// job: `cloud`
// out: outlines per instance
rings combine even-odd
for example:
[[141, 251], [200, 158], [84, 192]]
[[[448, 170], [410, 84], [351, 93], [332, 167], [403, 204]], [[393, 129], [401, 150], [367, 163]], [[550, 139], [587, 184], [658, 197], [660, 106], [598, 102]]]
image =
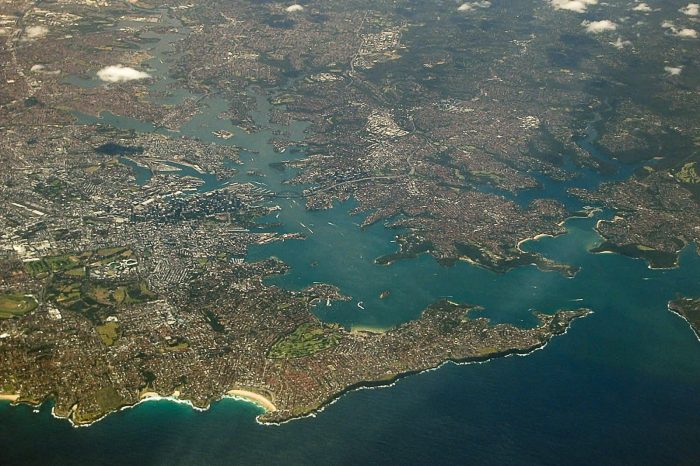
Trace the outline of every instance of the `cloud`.
[[487, 0], [483, 0], [469, 3], [464, 3], [460, 5], [456, 10], [462, 12], [467, 12], [472, 11], [476, 8], [491, 8], [491, 2]]
[[293, 4], [293, 5], [288, 6], [285, 10], [290, 13], [299, 12], [303, 11], [304, 9], [305, 8], [301, 5], [297, 4]]
[[673, 22], [666, 20], [662, 22], [661, 27], [665, 29], [669, 29], [672, 35], [683, 38], [697, 38], [700, 36], [696, 30], [689, 28], [678, 29]]
[[608, 31], [612, 31], [617, 29], [617, 24], [609, 20], [601, 20], [599, 21], [584, 21], [580, 24], [585, 27], [587, 33], [597, 34]]
[[639, 3], [639, 4], [635, 6], [632, 10], [634, 11], [643, 12], [649, 12], [653, 11], [651, 7], [648, 4], [644, 3]]
[[698, 32], [696, 30], [689, 28], [684, 28], [680, 30], [674, 31], [673, 32], [676, 37], [687, 38], [698, 38], [699, 36]]
[[132, 68], [121, 65], [112, 65], [100, 69], [97, 73], [98, 78], [106, 82], [125, 82], [135, 80], [147, 79], [151, 77], [149, 74]]
[[675, 76], [679, 75], [682, 71], [683, 67], [682, 66], [674, 67], [669, 66], [665, 66], [664, 69], [670, 76]]
[[24, 37], [27, 39], [34, 39], [41, 38], [47, 35], [49, 31], [47, 27], [39, 25], [35, 26], [29, 26], [24, 29]]
[[694, 3], [690, 3], [685, 7], [680, 9], [679, 11], [684, 14], [688, 16], [700, 16], [700, 4]]
[[560, 10], [564, 10], [573, 11], [578, 13], [582, 13], [586, 12], [587, 8], [598, 3], [598, 0], [550, 0], [550, 2], [555, 9]]
[[619, 36], [615, 42], [610, 42], [611, 45], [620, 50], [624, 49], [625, 47], [629, 47], [633, 46], [632, 42], [628, 40], [624, 40], [620, 37]]
[[61, 71], [59, 70], [52, 70], [48, 69], [45, 65], [41, 64], [34, 64], [30, 69], [30, 71], [34, 73], [38, 73], [48, 75], [57, 75], [61, 73]]

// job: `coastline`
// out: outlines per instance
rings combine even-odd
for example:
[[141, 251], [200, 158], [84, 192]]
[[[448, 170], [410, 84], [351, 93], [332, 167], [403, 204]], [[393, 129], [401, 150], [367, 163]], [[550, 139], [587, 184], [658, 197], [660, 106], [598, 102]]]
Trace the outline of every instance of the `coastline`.
[[[114, 413], [132, 409], [143, 403], [165, 401], [185, 405], [196, 411], [203, 412], [209, 410], [215, 402], [227, 398], [252, 403], [261, 408], [267, 413], [278, 411], [276, 407], [272, 401], [263, 395], [247, 390], [235, 389], [227, 391], [224, 395], [208, 404], [204, 407], [197, 406], [189, 400], [180, 398], [180, 392], [176, 391], [172, 394], [168, 396], [164, 396], [154, 391], [147, 391], [140, 394], [138, 400], [134, 403], [124, 405], [113, 411], [108, 412], [97, 418], [88, 422], [76, 422], [72, 415], [72, 411], [65, 415], [60, 415], [55, 412], [55, 408], [51, 408], [51, 415], [57, 419], [66, 420], [75, 428], [81, 428], [88, 427], [108, 417]], [[15, 402], [19, 395], [10, 394], [6, 394], [7, 399], [0, 397], [0, 400], [6, 399], [9, 401]], [[35, 404], [26, 402], [32, 406], [41, 406], [44, 402]]]
[[264, 396], [252, 391], [239, 389], [233, 389], [235, 390], [230, 390], [226, 393], [226, 397], [237, 399], [253, 403], [263, 408], [266, 413], [273, 412], [277, 411], [277, 408], [271, 400]]
[[670, 312], [681, 318], [688, 326], [691, 330], [697, 340], [700, 342], [700, 332], [697, 331], [695, 327], [691, 324], [690, 320], [680, 313], [673, 309], [671, 304], [670, 301], [666, 309]]
[[[522, 244], [532, 241], [537, 241], [544, 238], [555, 238], [563, 235], [568, 234], [568, 227], [567, 232], [563, 233], [554, 233], [556, 234], [543, 233], [537, 234], [533, 236], [525, 238], [519, 241], [516, 245], [516, 249], [522, 252], [526, 252], [521, 249]], [[586, 216], [572, 215], [567, 217], [557, 224], [558, 226], [562, 226], [566, 227], [567, 223], [572, 220], [583, 219], [588, 219], [593, 217], [597, 213], [602, 212], [602, 209], [598, 208], [592, 208], [584, 210], [587, 214]], [[596, 221], [596, 229], [598, 224], [601, 220]]]
[[[89, 427], [98, 422], [108, 417], [112, 414], [134, 408], [141, 404], [149, 402], [166, 401], [185, 405], [196, 411], [203, 412], [209, 409], [212, 405], [210, 404], [203, 408], [195, 405], [189, 400], [179, 398], [180, 393], [176, 390], [171, 396], [165, 396], [153, 391], [142, 392], [137, 402], [126, 404], [113, 411], [108, 412], [93, 420], [86, 422], [76, 422], [72, 416], [72, 411], [65, 415], [60, 415], [55, 412], [55, 406], [51, 410], [51, 415], [57, 419], [66, 420], [75, 428], [80, 428]], [[33, 405], [34, 406], [40, 406], [44, 402]]]
[[[555, 337], [567, 334], [573, 323], [580, 318], [585, 318], [594, 312], [588, 309], [586, 313], [572, 320], [561, 332], [553, 334], [545, 341], [526, 348], [511, 349], [482, 356], [473, 356], [461, 359], [448, 358], [430, 367], [398, 373], [382, 380], [362, 381], [349, 386], [337, 392], [309, 412], [278, 421], [264, 419], [269, 415], [279, 410], [269, 398], [253, 391], [241, 389], [232, 389], [216, 400], [209, 403], [204, 407], [196, 406], [189, 400], [179, 398], [181, 392], [177, 391], [168, 396], [164, 396], [154, 391], [147, 391], [140, 394], [139, 400], [132, 404], [127, 404], [113, 411], [108, 412], [97, 418], [88, 422], [75, 422], [72, 409], [67, 415], [60, 415], [55, 412], [55, 408], [51, 408], [51, 414], [54, 418], [68, 420], [72, 427], [79, 428], [88, 427], [108, 417], [113, 413], [131, 409], [143, 403], [154, 401], [167, 401], [186, 405], [196, 411], [204, 412], [212, 407], [215, 402], [227, 398], [253, 403], [265, 411], [254, 418], [259, 425], [281, 425], [301, 418], [314, 417], [336, 402], [346, 394], [359, 390], [385, 388], [395, 386], [398, 381], [410, 376], [435, 371], [448, 364], [460, 365], [483, 364], [493, 360], [515, 356], [527, 356], [546, 347]], [[14, 402], [19, 400], [19, 394], [0, 394], [0, 399]], [[18, 402], [40, 407], [43, 403], [34, 403], [27, 401]]]
[[353, 384], [339, 391], [321, 403], [311, 411], [279, 421], [270, 421], [256, 417], [257, 424], [279, 426], [299, 419], [314, 418], [328, 407], [334, 404], [346, 395], [356, 391], [389, 388], [393, 387], [403, 379], [413, 376], [440, 370], [444, 366], [448, 365], [465, 366], [477, 364], [486, 364], [493, 360], [511, 357], [526, 357], [538, 351], [544, 350], [556, 337], [566, 335], [572, 327], [573, 323], [578, 320], [594, 314], [593, 310], [585, 309], [586, 313], [570, 321], [568, 325], [559, 333], [552, 334], [546, 341], [533, 345], [528, 348], [512, 349], [481, 356], [474, 356], [463, 358], [448, 358], [433, 366], [421, 369], [411, 370], [394, 374], [384, 380], [364, 381]]
[[[524, 357], [543, 349], [551, 342], [551, 338], [541, 344], [524, 349], [506, 351], [481, 357], [473, 357], [462, 359], [447, 359], [432, 367], [395, 374], [391, 377], [384, 380], [370, 381], [365, 381], [349, 386], [335, 394], [315, 408], [307, 413], [295, 416], [279, 421], [267, 421], [261, 418], [268, 414], [276, 412], [277, 408], [269, 399], [257, 393], [247, 390], [236, 389], [228, 391], [216, 401], [210, 403], [205, 407], [195, 406], [190, 400], [178, 398], [179, 392], [169, 396], [165, 396], [153, 391], [144, 392], [140, 396], [138, 401], [132, 404], [127, 404], [113, 411], [106, 413], [98, 418], [88, 422], [76, 422], [71, 415], [63, 416], [56, 413], [53, 407], [50, 414], [56, 419], [67, 420], [73, 428], [84, 428], [89, 427], [105, 419], [114, 413], [132, 409], [144, 403], [165, 401], [186, 405], [195, 411], [204, 412], [212, 408], [215, 403], [224, 399], [231, 399], [254, 404], [263, 409], [264, 413], [255, 417], [256, 424], [267, 426], [279, 426], [299, 419], [316, 417], [316, 416], [348, 394], [356, 391], [389, 388], [393, 387], [403, 379], [415, 375], [436, 371], [449, 364], [460, 366], [476, 364], [484, 364], [493, 360], [516, 356]], [[571, 327], [570, 324], [562, 333], [554, 336], [565, 335]], [[34, 404], [26, 402], [32, 406], [37, 407], [44, 403]], [[9, 397], [15, 397], [15, 395], [5, 395]]]
[[386, 333], [390, 329], [375, 326], [367, 325], [352, 325], [350, 331], [351, 334], [365, 333], [380, 334]]
[[542, 233], [520, 240], [516, 245], [517, 250], [521, 252], [526, 252], [521, 249], [521, 245], [528, 242], [533, 241], [537, 241], [541, 239], [546, 238], [548, 237], [553, 238], [560, 235], [556, 235], [544, 233]]
[[19, 394], [13, 393], [0, 393], [0, 401], [4, 401], [17, 402], [18, 399], [19, 401], [20, 396]]
[[[613, 244], [604, 240], [596, 246], [589, 249], [589, 252], [593, 254], [613, 254], [631, 259], [644, 261], [649, 270], [672, 270], [680, 268], [680, 255], [688, 245], [685, 246], [681, 249], [671, 254], [674, 256], [672, 264], [666, 265], [658, 265], [653, 259], [640, 254], [636, 255], [627, 253], [620, 248]], [[661, 251], [655, 249], [650, 249], [649, 251], [660, 253]], [[638, 246], [636, 243], [632, 246]], [[596, 233], [601, 234], [596, 231]]]

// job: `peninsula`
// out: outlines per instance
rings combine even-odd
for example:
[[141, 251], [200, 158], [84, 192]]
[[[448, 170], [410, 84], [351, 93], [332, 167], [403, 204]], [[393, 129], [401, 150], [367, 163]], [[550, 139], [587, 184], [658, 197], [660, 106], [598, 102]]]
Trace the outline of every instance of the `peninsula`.
[[[16, 402], [40, 403], [52, 398], [55, 416], [68, 418], [76, 425], [89, 424], [122, 407], [132, 405], [146, 398], [171, 393], [176, 399], [190, 402], [194, 407], [205, 408], [215, 401], [226, 396], [250, 400], [266, 410], [259, 418], [261, 422], [281, 422], [312, 413], [344, 393], [358, 387], [385, 385], [404, 375], [437, 367], [447, 361], [472, 362], [515, 354], [525, 354], [542, 347], [553, 337], [566, 331], [574, 319], [586, 316], [590, 311], [582, 309], [560, 311], [553, 315], [537, 313], [538, 325], [532, 328], [521, 328], [508, 324], [491, 325], [487, 319], [474, 316], [475, 308], [446, 301], [437, 302], [426, 309], [419, 318], [382, 333], [350, 331], [340, 326], [322, 323], [311, 314], [309, 301], [320, 297], [311, 291], [296, 293], [266, 287], [261, 282], [253, 296], [266, 295], [264, 300], [242, 296], [233, 291], [240, 281], [214, 293], [216, 301], [210, 301], [205, 312], [179, 311], [162, 301], [124, 307], [119, 310], [117, 337], [107, 342], [85, 315], [68, 313], [58, 321], [45, 312], [31, 314], [17, 319], [0, 321], [0, 355], [6, 363], [0, 369], [0, 378], [6, 398]], [[39, 326], [45, 330], [40, 334], [30, 330]]]
[[669, 302], [668, 309], [672, 312], [678, 315], [685, 320], [686, 320], [697, 338], [700, 340], [700, 298], [680, 298]]

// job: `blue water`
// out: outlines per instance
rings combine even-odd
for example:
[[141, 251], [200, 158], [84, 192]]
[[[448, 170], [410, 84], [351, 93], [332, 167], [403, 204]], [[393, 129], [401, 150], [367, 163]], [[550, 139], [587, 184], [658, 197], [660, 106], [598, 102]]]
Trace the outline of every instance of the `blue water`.
[[[700, 459], [700, 344], [684, 321], [666, 310], [667, 301], [680, 293], [700, 296], [700, 259], [692, 248], [684, 250], [677, 270], [649, 270], [644, 262], [612, 254], [595, 255], [587, 252], [601, 240], [592, 229], [597, 218], [569, 219], [567, 235], [527, 243], [522, 247], [582, 268], [574, 279], [524, 266], [503, 275], [462, 263], [446, 269], [426, 255], [385, 266], [374, 264], [374, 258], [396, 251], [395, 232], [377, 224], [363, 230], [359, 226], [363, 216], [349, 214], [356, 205], [352, 200], [324, 212], [306, 212], [302, 199], [276, 199], [282, 210], [262, 220], [283, 223], [276, 231], [305, 233], [306, 239], [251, 248], [247, 261], [276, 255], [291, 266], [289, 274], [269, 279], [270, 284], [300, 289], [316, 281], [335, 284], [353, 300], [315, 309], [320, 318], [345, 324], [389, 327], [417, 317], [425, 306], [442, 297], [485, 306], [481, 314], [495, 321], [527, 326], [533, 324], [532, 310], [552, 312], [561, 307], [591, 307], [595, 314], [575, 322], [569, 332], [528, 357], [511, 357], [474, 365], [446, 365], [437, 370], [404, 378], [389, 388], [357, 391], [346, 395], [315, 416], [272, 427], [256, 424], [257, 407], [240, 401], [222, 400], [203, 413], [171, 402], [148, 402], [112, 415], [90, 427], [75, 429], [67, 421], [51, 418], [49, 403], [34, 413], [32, 407], [0, 403], [0, 464], [332, 464], [382, 463], [389, 464], [697, 464]], [[216, 117], [227, 105], [212, 95], [202, 101], [209, 109], [186, 124], [179, 134], [243, 147], [238, 175], [223, 181], [181, 165], [181, 175], [197, 175], [205, 181], [202, 190], [214, 189], [228, 182], [259, 182], [276, 192], [301, 190], [284, 182], [295, 173], [272, 170], [268, 164], [304, 155], [274, 152], [268, 142], [276, 131], [285, 130], [293, 141], [302, 141], [306, 124], [298, 123], [287, 129], [268, 124], [266, 97], [258, 96], [259, 111], [253, 115], [261, 130], [250, 135]], [[571, 209], [581, 206], [565, 193], [568, 186], [594, 187], [602, 178], [583, 169], [580, 177], [566, 184], [542, 179], [542, 190], [523, 193], [516, 200], [523, 203], [544, 194], [564, 201]], [[99, 118], [80, 115], [80, 121], [148, 131], [164, 131], [139, 121], [105, 113]], [[152, 172], [132, 165], [137, 185], [147, 184]], [[235, 132], [234, 138], [223, 142], [210, 133], [219, 129]], [[622, 167], [612, 177], [629, 176], [629, 167]], [[392, 293], [384, 301], [378, 297], [386, 289]], [[246, 175], [251, 168], [264, 177]]]

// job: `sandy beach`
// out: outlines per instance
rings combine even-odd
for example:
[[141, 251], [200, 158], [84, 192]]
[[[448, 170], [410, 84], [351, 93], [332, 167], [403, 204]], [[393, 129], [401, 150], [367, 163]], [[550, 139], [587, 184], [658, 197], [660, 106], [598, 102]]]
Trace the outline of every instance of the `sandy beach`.
[[277, 411], [276, 406], [267, 398], [257, 393], [246, 390], [236, 389], [238, 390], [231, 390], [227, 392], [227, 395], [236, 398], [241, 398], [250, 401], [264, 408], [266, 411], [271, 412]]
[[18, 400], [20, 396], [19, 394], [0, 394], [0, 400], [6, 401], [10, 401], [14, 402]]
[[543, 233], [542, 234], [538, 234], [528, 238], [521, 240], [517, 243], [516, 248], [521, 251], [521, 245], [527, 242], [532, 241], [537, 241], [544, 238], [550, 237], [554, 237], [554, 235]]
[[146, 391], [142, 393], [141, 392], [140, 399], [142, 400], [150, 398], [166, 398], [179, 399], [181, 393], [177, 390], [176, 390], [170, 395], [163, 395], [157, 392], [151, 391]]
[[379, 327], [364, 325], [353, 325], [351, 328], [351, 333], [355, 334], [362, 333], [368, 333], [379, 334], [386, 333], [388, 329]]

